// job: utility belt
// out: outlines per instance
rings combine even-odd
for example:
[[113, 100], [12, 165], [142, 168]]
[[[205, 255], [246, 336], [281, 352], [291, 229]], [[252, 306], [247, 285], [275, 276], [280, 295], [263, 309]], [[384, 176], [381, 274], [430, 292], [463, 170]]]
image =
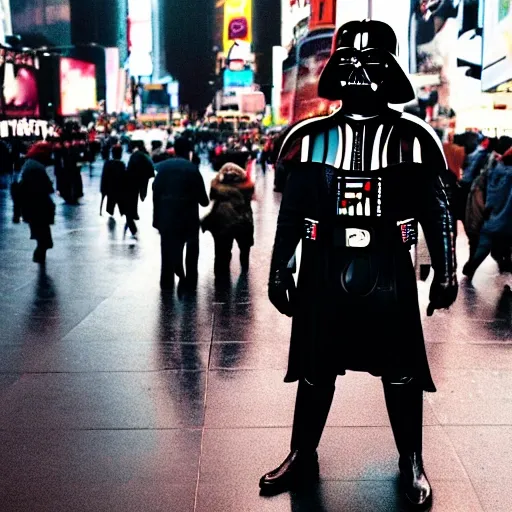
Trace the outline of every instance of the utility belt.
[[391, 244], [401, 244], [409, 248], [418, 242], [418, 229], [417, 222], [411, 214], [410, 207], [404, 206], [408, 199], [397, 194], [397, 186], [396, 177], [390, 181], [389, 177], [372, 175], [342, 176], [336, 176], [336, 199], [331, 215], [323, 227], [315, 218], [305, 218], [304, 236], [305, 240], [314, 241], [327, 236], [326, 242], [338, 247], [344, 247], [358, 249], [375, 248], [375, 245], [384, 246]]
[[347, 221], [329, 222], [329, 226], [324, 226], [319, 221], [306, 217], [304, 225], [304, 240], [310, 242], [316, 242], [320, 240], [334, 247], [342, 247], [363, 250], [372, 250], [378, 247], [382, 248], [400, 245], [409, 249], [418, 242], [418, 228], [417, 221], [411, 218], [398, 221], [382, 220], [378, 222], [367, 222]]

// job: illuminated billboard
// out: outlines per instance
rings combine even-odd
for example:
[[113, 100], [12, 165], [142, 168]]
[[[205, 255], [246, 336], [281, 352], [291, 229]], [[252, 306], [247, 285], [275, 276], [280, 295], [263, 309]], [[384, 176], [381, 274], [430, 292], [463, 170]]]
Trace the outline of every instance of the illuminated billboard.
[[73, 116], [84, 110], [93, 109], [97, 108], [96, 83], [96, 66], [91, 63], [71, 58], [60, 58], [60, 84], [61, 96], [60, 115], [65, 116]]
[[11, 118], [22, 117], [36, 117], [40, 115], [39, 106], [38, 74], [37, 63], [32, 54], [24, 52], [18, 52], [3, 48], [0, 48], [0, 62], [1, 92], [0, 96], [1, 110], [3, 115]]
[[[417, 83], [421, 111], [419, 115], [429, 121], [442, 121], [450, 116], [452, 112], [459, 112], [473, 106], [480, 96], [480, 86], [482, 50], [483, 0], [463, 0], [456, 2], [449, 0], [428, 3], [420, 0], [412, 0], [411, 4], [409, 28], [410, 32], [409, 69]], [[485, 0], [486, 10], [493, 4], [498, 4], [500, 0]], [[425, 112], [425, 104], [429, 108]], [[491, 24], [491, 38], [493, 28]]]
[[330, 27], [334, 29], [336, 22], [336, 0], [310, 0], [311, 6], [311, 16], [309, 22], [309, 30], [312, 31], [322, 28]]
[[10, 7], [10, 0], [0, 0], [0, 44], [5, 44], [5, 36], [12, 34], [11, 12]]
[[39, 101], [36, 71], [34, 68], [13, 66], [13, 64], [4, 64], [4, 73], [2, 101], [3, 105], [3, 114], [9, 117], [39, 116]]
[[316, 35], [312, 33], [312, 36], [302, 40], [297, 49], [297, 70], [295, 94], [293, 98], [293, 112], [291, 121], [296, 122], [305, 119], [321, 115], [327, 115], [340, 105], [339, 101], [332, 102], [318, 97], [318, 83], [322, 72], [330, 57], [331, 50], [334, 31]]
[[153, 73], [153, 64], [152, 55], [153, 49], [152, 0], [128, 0], [128, 43], [130, 55], [129, 60], [130, 76], [151, 76]]
[[310, 0], [282, 0], [281, 14], [282, 20], [281, 41], [281, 45], [288, 48], [296, 38], [295, 35], [295, 31], [298, 24], [302, 21], [306, 20], [306, 24], [308, 23], [311, 15], [311, 5]]
[[250, 44], [252, 43], [252, 0], [225, 0], [224, 7], [223, 51], [227, 54], [235, 41], [243, 41]]
[[233, 71], [229, 69], [225, 69], [223, 76], [223, 83], [224, 89], [235, 88], [247, 88], [252, 86], [254, 82], [254, 71], [250, 69], [246, 69], [237, 71]]
[[510, 0], [485, 0], [484, 23], [484, 32], [482, 72], [482, 90], [487, 91], [495, 89], [499, 85], [512, 79], [512, 5]]
[[115, 47], [105, 49], [106, 59], [106, 109], [107, 113], [117, 112], [119, 104], [118, 100], [120, 73], [120, 62], [119, 49]]

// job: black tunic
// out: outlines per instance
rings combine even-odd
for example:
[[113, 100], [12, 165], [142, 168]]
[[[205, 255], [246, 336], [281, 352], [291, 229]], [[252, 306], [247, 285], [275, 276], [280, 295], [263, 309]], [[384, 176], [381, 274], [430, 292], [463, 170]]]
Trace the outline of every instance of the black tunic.
[[[284, 148], [289, 175], [280, 210], [272, 267], [281, 266], [292, 256], [298, 242], [303, 241], [297, 291], [293, 298], [294, 311], [288, 370], [285, 380], [291, 382], [305, 377], [309, 382], [316, 382], [347, 370], [366, 371], [376, 375], [410, 376], [418, 378], [424, 390], [435, 391], [425, 351], [414, 271], [408, 245], [404, 244], [398, 221], [414, 218], [422, 224], [436, 272], [452, 272], [455, 268], [451, 217], [439, 172], [443, 169], [444, 158], [435, 141], [430, 142], [427, 130], [392, 110], [387, 117], [358, 122], [340, 115], [305, 124]], [[381, 215], [377, 218], [338, 215], [337, 180], [348, 175], [382, 180]], [[368, 230], [371, 235], [371, 245], [363, 248], [346, 247], [346, 227]], [[381, 136], [390, 127], [387, 143], [379, 144], [375, 137], [357, 140], [357, 133], [374, 132], [382, 123]], [[314, 240], [306, 228], [312, 220], [316, 223]], [[352, 131], [349, 145], [345, 135], [348, 130]], [[376, 155], [380, 165], [374, 164]]]

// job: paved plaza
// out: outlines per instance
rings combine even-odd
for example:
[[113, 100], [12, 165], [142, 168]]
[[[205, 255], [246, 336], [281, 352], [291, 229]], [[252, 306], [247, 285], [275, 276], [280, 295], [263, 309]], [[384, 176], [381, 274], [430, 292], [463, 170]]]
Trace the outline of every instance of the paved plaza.
[[[0, 511], [5, 512], [318, 512], [386, 512], [406, 510], [398, 495], [396, 452], [379, 379], [357, 372], [338, 378], [336, 397], [319, 450], [321, 483], [314, 489], [270, 498], [259, 497], [258, 478], [281, 462], [288, 453], [296, 385], [284, 383], [291, 320], [274, 310], [267, 297], [267, 278], [280, 195], [273, 192], [273, 175], [258, 175], [254, 208], [256, 237], [248, 276], [241, 275], [235, 249], [230, 284], [216, 282], [213, 275], [213, 242], [210, 233], [202, 234], [197, 294], [161, 293], [159, 287], [160, 251], [158, 234], [152, 227], [151, 194], [140, 208], [139, 239], [123, 238], [123, 219], [99, 216], [101, 164], [97, 164], [91, 174], [83, 172], [85, 196], [79, 206], [66, 206], [58, 196], [53, 250], [49, 251], [45, 271], [31, 261], [34, 246], [27, 224], [12, 224], [12, 204], [7, 190], [0, 190]], [[434, 512], [510, 512], [512, 508], [512, 295], [503, 288], [512, 278], [500, 274], [490, 257], [477, 272], [472, 286], [461, 280], [460, 296], [452, 308], [425, 318], [429, 283], [418, 283], [430, 364], [438, 392], [424, 395], [424, 454], [426, 470], [434, 490]], [[466, 261], [467, 243], [463, 233], [458, 242], [459, 263]], [[204, 165], [203, 174], [207, 183], [215, 174]]]

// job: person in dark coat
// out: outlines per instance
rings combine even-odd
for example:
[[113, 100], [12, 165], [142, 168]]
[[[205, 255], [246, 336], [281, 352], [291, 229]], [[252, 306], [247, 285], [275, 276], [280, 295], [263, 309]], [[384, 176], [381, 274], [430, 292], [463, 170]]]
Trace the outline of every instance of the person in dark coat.
[[80, 168], [78, 164], [79, 150], [77, 146], [72, 144], [70, 141], [65, 141], [62, 150], [62, 169], [59, 181], [59, 186], [60, 194], [67, 204], [74, 205], [78, 204], [78, 200], [83, 196], [83, 185]]
[[[448, 170], [440, 141], [428, 124], [387, 104], [404, 104], [414, 99], [414, 89], [396, 59], [397, 38], [390, 26], [377, 20], [348, 22], [339, 28], [334, 40], [333, 52], [319, 79], [318, 95], [330, 101], [342, 100], [342, 108], [329, 116], [310, 119], [298, 124], [283, 143], [280, 158], [287, 161], [289, 172], [280, 209], [269, 277], [269, 299], [279, 312], [293, 318], [286, 382], [299, 381], [294, 416], [290, 452], [281, 465], [261, 477], [260, 487], [263, 494], [277, 494], [319, 478], [317, 450], [334, 395], [336, 378], [349, 370], [367, 372], [382, 379], [386, 405], [399, 456], [398, 464], [403, 491], [413, 506], [426, 507], [432, 502], [432, 490], [423, 467], [422, 444], [423, 393], [436, 391], [429, 367], [422, 330], [415, 273], [409, 249], [417, 241], [418, 221], [422, 225], [434, 271], [427, 314], [450, 307], [457, 295], [454, 224], [441, 175]], [[289, 267], [299, 242], [303, 242], [297, 286]]]
[[487, 184], [485, 196], [485, 207], [483, 215], [484, 222], [481, 230], [477, 248], [470, 260], [464, 265], [463, 272], [470, 281], [478, 268], [491, 252], [497, 261], [501, 271], [512, 271], [511, 249], [512, 243], [512, 149], [509, 149], [495, 166], [487, 171]]
[[135, 141], [132, 154], [129, 160], [122, 183], [121, 196], [119, 202], [119, 206], [121, 214], [126, 216], [125, 234], [129, 228], [134, 238], [137, 232], [137, 227], [134, 221], [139, 220], [138, 209], [138, 204], [139, 200], [144, 201], [147, 195], [148, 181], [155, 176], [153, 163], [149, 157], [142, 141]]
[[[118, 144], [112, 148], [112, 160], [105, 161], [102, 174], [100, 188], [102, 196], [101, 205], [107, 197], [106, 212], [112, 216], [114, 215], [115, 207], [119, 204], [123, 181], [125, 174], [126, 166], [122, 160], [122, 146]], [[100, 208], [100, 216], [101, 214], [101, 206]]]
[[487, 184], [488, 169], [479, 175], [473, 182], [467, 199], [464, 222], [464, 228], [468, 238], [469, 248], [469, 262], [473, 259], [479, 244], [480, 233], [485, 220], [485, 200]]
[[[468, 264], [473, 260], [479, 244], [480, 234], [488, 212], [486, 208], [487, 181], [489, 172], [501, 161], [503, 156], [512, 144], [512, 139], [507, 136], [502, 136], [497, 142], [494, 150], [488, 159], [486, 164], [479, 175], [473, 181], [467, 200], [464, 221], [464, 227], [469, 243], [469, 255]], [[505, 271], [509, 270], [509, 263], [505, 262], [500, 262], [500, 252], [494, 244], [490, 255], [497, 261], [500, 267], [500, 271]]]
[[168, 154], [164, 151], [163, 146], [163, 142], [159, 140], [155, 140], [151, 142], [152, 151], [151, 152], [151, 158], [153, 162], [155, 165], [168, 158]]
[[63, 163], [64, 148], [63, 144], [60, 140], [56, 140], [53, 144], [53, 153], [54, 171], [56, 182], [55, 187], [60, 196], [64, 198], [64, 194], [66, 193]]
[[[190, 162], [189, 158], [190, 154], [188, 141], [178, 138], [175, 143], [176, 158], [169, 159], [160, 163], [156, 166], [157, 174], [153, 184], [153, 190], [154, 212], [153, 225], [160, 233], [162, 262], [160, 284], [163, 290], [172, 290], [174, 286], [174, 274], [182, 279], [186, 277], [187, 284], [194, 287], [197, 282], [197, 270], [199, 251], [199, 229], [200, 225], [198, 205], [206, 207], [209, 203], [203, 179], [197, 166]], [[186, 245], [186, 273], [183, 267], [183, 252]]]
[[21, 170], [21, 178], [19, 184], [19, 194], [21, 205], [21, 211], [24, 222], [29, 224], [31, 234], [30, 238], [37, 241], [37, 246], [33, 255], [33, 262], [45, 264], [47, 250], [53, 247], [53, 243], [50, 225], [54, 223], [55, 207], [51, 195], [54, 191], [52, 183], [46, 172], [46, 168], [51, 162], [51, 145], [42, 141], [32, 146], [27, 153], [27, 159]]
[[272, 151], [268, 159], [270, 163], [274, 165], [274, 191], [277, 192], [282, 193], [284, 189], [289, 172], [286, 161], [278, 158], [283, 144], [290, 133], [294, 130], [298, 123], [289, 126], [276, 136], [273, 143]]
[[254, 227], [251, 203], [254, 193], [254, 185], [244, 169], [233, 163], [226, 163], [221, 169], [218, 174], [211, 182], [210, 198], [213, 202], [212, 210], [203, 220], [201, 224], [203, 231], [210, 231], [214, 239], [215, 247], [215, 262], [214, 267], [216, 276], [229, 274], [229, 268], [232, 255], [232, 247], [235, 239], [239, 247], [242, 272], [247, 272], [249, 268], [249, 259], [250, 249], [254, 244]]

